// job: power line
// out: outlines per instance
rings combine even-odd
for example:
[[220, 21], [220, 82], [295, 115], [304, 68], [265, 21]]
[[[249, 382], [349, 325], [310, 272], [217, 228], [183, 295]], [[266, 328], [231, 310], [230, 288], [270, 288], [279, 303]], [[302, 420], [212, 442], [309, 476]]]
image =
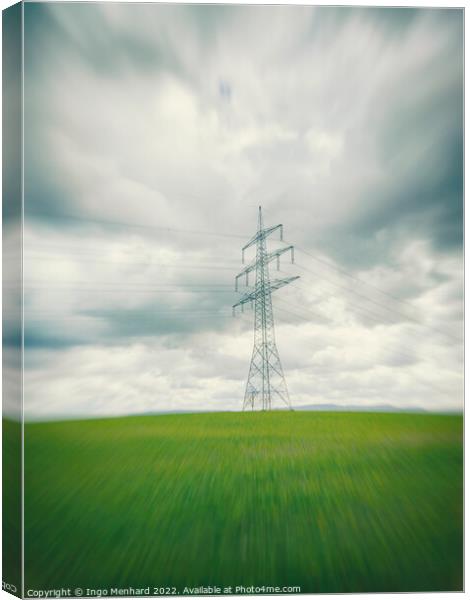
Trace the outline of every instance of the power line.
[[[56, 287], [54, 291], [67, 291], [71, 290], [75, 293], [95, 293], [99, 294], [106, 293], [129, 293], [130, 289], [132, 293], [141, 294], [153, 294], [157, 293], [174, 294], [193, 294], [197, 293], [214, 294], [229, 294], [233, 295], [236, 293], [232, 290], [202, 290], [198, 289], [192, 290], [179, 290], [157, 289], [135, 289], [131, 287], [118, 289], [113, 289], [105, 288], [101, 289], [97, 288], [77, 288], [69, 286], [67, 287]], [[28, 289], [44, 290], [50, 292], [52, 287], [48, 287], [30, 286], [26, 285]]]
[[[246, 239], [247, 236], [236, 234], [173, 228], [99, 219], [93, 219], [78, 215], [64, 214], [49, 214], [49, 218], [68, 219], [76, 221], [103, 224], [124, 227], [132, 227], [171, 232], [206, 235]], [[405, 313], [396, 310], [350, 288], [340, 285], [317, 273], [299, 265], [301, 269], [305, 270], [339, 288], [356, 295], [361, 298], [401, 317], [414, 322], [419, 325], [427, 328], [461, 343], [461, 339], [449, 333], [427, 324]], [[416, 306], [383, 290], [376, 286], [353, 275], [344, 269], [336, 265], [318, 257], [299, 247], [299, 251], [314, 260], [342, 274], [363, 285], [371, 288], [395, 301], [411, 307], [416, 310]], [[137, 263], [131, 262], [96, 260], [79, 259], [73, 258], [79, 261], [127, 266], [141, 265], [165, 268], [206, 269], [217, 270], [230, 270], [230, 268], [216, 265], [187, 265], [183, 266], [177, 265], [155, 264], [150, 261]], [[45, 257], [28, 255], [29, 259], [38, 260], [69, 260], [66, 256], [49, 256]], [[365, 308], [357, 306], [358, 310]], [[377, 314], [373, 318], [377, 319]]]
[[[395, 348], [391, 348], [391, 350], [396, 356], [405, 360], [415, 362], [413, 363], [423, 362], [422, 357], [414, 356], [401, 352], [397, 352]], [[434, 390], [442, 393], [446, 393], [432, 385], [423, 381], [419, 381], [424, 385]], [[310, 320], [297, 314], [294, 315], [294, 316], [304, 321], [310, 322]], [[366, 352], [364, 356], [377, 360], [377, 357], [372, 355], [369, 351], [369, 353]], [[281, 310], [288, 313], [291, 312], [281, 307], [276, 307], [276, 310]], [[306, 369], [310, 369], [315, 368], [307, 366], [298, 368], [299, 370]], [[294, 314], [293, 312], [289, 314]], [[387, 364], [383, 366], [388, 366]], [[363, 355], [363, 353], [360, 354]]]
[[[126, 223], [115, 221], [92, 219], [76, 215], [62, 214], [60, 215], [49, 215], [50, 217], [58, 219], [64, 218], [82, 222], [90, 222], [127, 227], [133, 227], [149, 229], [192, 234], [209, 235], [242, 239], [246, 239], [246, 236], [219, 232], [212, 232], [145, 225], [133, 223]], [[367, 286], [388, 297], [395, 301], [411, 307], [416, 310], [415, 306], [409, 302], [393, 295], [368, 282], [361, 279], [338, 266], [314, 255], [302, 248], [298, 248], [299, 251], [316, 261], [358, 282], [362, 285]], [[316, 273], [311, 272], [318, 277], [321, 277], [333, 285], [351, 292], [368, 301], [377, 305], [406, 319], [428, 328], [433, 329], [434, 331], [452, 338], [457, 341], [462, 342], [460, 338], [426, 324], [419, 320], [407, 314], [400, 312], [354, 290], [339, 285]], [[125, 263], [112, 261], [94, 260], [91, 262], [98, 262], [108, 264], [135, 264], [146, 265], [149, 263]], [[48, 259], [57, 260], [66, 260], [66, 257], [48, 257]], [[185, 267], [198, 269], [206, 267], [200, 266], [193, 265]], [[213, 268], [229, 270], [229, 268], [219, 267], [214, 266]], [[29, 258], [37, 259], [38, 257], [30, 256]], [[78, 259], [87, 262], [84, 258]], [[162, 267], [165, 265], [157, 265]]]
[[429, 329], [453, 339], [458, 342], [462, 342], [461, 339], [449, 333], [427, 324], [404, 313], [398, 311], [369, 297], [354, 290], [338, 284], [323, 276], [307, 268], [297, 264], [297, 267], [302, 270], [310, 273], [317, 277], [323, 279], [339, 289], [341, 289], [354, 294], [359, 297], [401, 317], [407, 320], [412, 321], [421, 326]]
[[392, 294], [383, 290], [377, 286], [366, 281], [361, 279], [342, 268], [329, 262], [319, 258], [308, 252], [299, 247], [298, 246], [298, 250], [302, 253], [308, 256], [314, 260], [360, 283], [373, 289], [397, 302], [405, 304], [411, 307], [416, 310], [417, 308], [415, 305], [408, 301], [397, 297]]
[[61, 213], [61, 214], [46, 213], [44, 212], [35, 212], [29, 215], [31, 217], [40, 217], [42, 216], [58, 220], [68, 220], [89, 223], [95, 223], [103, 225], [108, 225], [126, 228], [133, 228], [157, 231], [163, 231], [173, 233], [180, 233], [231, 238], [246, 239], [246, 236], [230, 233], [184, 229], [136, 223], [115, 221], [85, 217], [85, 216]]
[[[111, 261], [97, 259], [76, 258], [72, 259], [81, 262], [90, 263], [111, 264], [123, 266], [151, 266], [161, 268], [204, 269], [233, 271], [233, 268], [229, 267], [224, 267], [216, 265], [186, 265], [153, 263], [152, 261], [142, 262], [133, 262]], [[27, 255], [28, 260], [39, 260], [70, 260], [67, 256], [35, 256]]]
[[[30, 247], [32, 248], [24, 247], [25, 254], [29, 256], [42, 257], [46, 258], [50, 257], [53, 259], [57, 257], [74, 259], [77, 257], [91, 257], [95, 256], [102, 257], [103, 253], [97, 250], [72, 248], [61, 245], [47, 245], [39, 243]], [[140, 256], [141, 252], [138, 248], [132, 250], [132, 252], [127, 247], [124, 253], [132, 259], [132, 254]], [[238, 264], [239, 260], [223, 257], [220, 262]], [[203, 256], [202, 259], [213, 261], [218, 261], [218, 256]], [[158, 248], [153, 248], [151, 249], [158, 252]], [[118, 251], [120, 250], [116, 248], [113, 249]], [[120, 251], [124, 252], [121, 247]], [[133, 264], [132, 260], [129, 264]]]
[[[395, 324], [391, 321], [387, 321], [384, 323], [382, 316], [375, 313], [369, 311], [363, 307], [359, 305], [354, 304], [348, 301], [348, 304], [356, 309], [364, 311], [367, 314], [376, 322], [382, 325], [389, 324]], [[287, 300], [284, 298], [282, 299], [276, 299], [283, 302], [290, 303], [290, 305], [301, 310], [307, 311], [310, 314], [316, 317], [323, 319], [331, 320], [330, 318], [323, 314], [318, 313], [305, 306], [300, 305]], [[301, 290], [301, 287], [295, 282], [292, 287]]]
[[[228, 283], [192, 283], [188, 284], [179, 282], [177, 283], [159, 284], [157, 288], [201, 288], [206, 289], [209, 291], [213, 288], [226, 287], [233, 291], [233, 285]], [[56, 284], [77, 285], [75, 286], [88, 285], [94, 283], [94, 280], [61, 280], [56, 282]], [[32, 284], [41, 284], [43, 283], [50, 287], [50, 280], [30, 279], [26, 283], [27, 285]], [[104, 281], [100, 280], [99, 285], [107, 285], [111, 286], [115, 285], [122, 286], [122, 281]], [[134, 282], [126, 286], [130, 289], [134, 289], [135, 286], [140, 286], [149, 287], [149, 284], [145, 282]], [[5, 280], [3, 281], [11, 282], [11, 280]]]
[[[380, 315], [379, 313], [373, 312], [361, 305], [353, 303], [349, 300], [347, 300], [347, 306], [351, 307], [356, 310], [362, 312], [361, 317], [367, 319], [371, 319], [376, 323], [380, 325], [391, 325], [395, 324], [393, 321], [389, 320], [384, 321], [384, 318], [391, 317], [388, 315]], [[301, 289], [299, 286], [294, 284], [297, 289]], [[336, 298], [330, 294], [329, 293], [329, 297]]]
[[[392, 349], [394, 351], [398, 350], [400, 353], [399, 355], [403, 358], [414, 361], [416, 360], [416, 356], [408, 354], [408, 348], [403, 349], [401, 346], [395, 343]], [[293, 306], [302, 310], [306, 313], [310, 314], [318, 318], [319, 317], [326, 320], [331, 322], [331, 318], [327, 317], [327, 316], [316, 313], [305, 307], [301, 307], [293, 303], [289, 303]], [[297, 317], [302, 319], [307, 322], [311, 323], [311, 319], [307, 317], [296, 314]], [[284, 302], [289, 302], [284, 299], [275, 299]], [[281, 307], [276, 306], [276, 309], [286, 310]], [[379, 324], [386, 325], [380, 321]]]
[[[396, 348], [391, 348], [391, 351], [398, 357], [407, 361], [411, 361], [414, 363], [418, 363], [423, 361], [422, 357], [417, 356], [413, 356], [403, 352], [397, 352]], [[422, 385], [446, 396], [449, 393], [440, 389], [426, 381], [420, 379], [413, 375], [413, 379]], [[295, 317], [300, 320], [306, 322], [311, 322], [311, 320], [306, 317], [288, 310], [282, 307], [276, 306], [276, 310], [280, 310]], [[315, 366], [307, 366], [294, 369], [288, 369], [291, 370], [313, 370]], [[364, 357], [368, 357], [377, 361], [377, 357], [371, 353], [366, 352]], [[315, 313], [315, 316], [321, 316]], [[362, 357], [364, 354], [362, 351], [361, 353]], [[384, 366], [388, 368], [388, 365], [382, 365]], [[335, 351], [339, 348], [335, 347]], [[282, 301], [286, 301], [283, 298]], [[277, 300], [282, 300], [278, 298]]]

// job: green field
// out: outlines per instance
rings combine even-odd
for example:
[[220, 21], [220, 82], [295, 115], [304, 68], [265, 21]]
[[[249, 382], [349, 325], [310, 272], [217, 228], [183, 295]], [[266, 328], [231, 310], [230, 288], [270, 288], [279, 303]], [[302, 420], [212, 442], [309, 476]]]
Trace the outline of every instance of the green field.
[[91, 588], [171, 586], [232, 585], [300, 586], [303, 592], [462, 590], [463, 558], [463, 425], [461, 416], [367, 413], [274, 412], [174, 415], [32, 424], [26, 424], [25, 467], [25, 558], [26, 588], [87, 587]]

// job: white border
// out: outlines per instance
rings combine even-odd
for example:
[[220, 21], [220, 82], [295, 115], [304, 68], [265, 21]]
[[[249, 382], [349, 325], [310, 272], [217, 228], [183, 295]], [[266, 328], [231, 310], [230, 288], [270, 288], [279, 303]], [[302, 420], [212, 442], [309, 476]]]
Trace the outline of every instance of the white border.
[[[262, 1], [248, 2], [241, 0], [232, 0], [226, 4], [242, 5], [246, 4], [273, 5], [339, 6], [365, 6], [417, 8], [466, 8], [467, 2], [454, 2], [447, 0], [439, 0], [415, 1], [411, 3], [401, 2], [394, 3], [389, 1], [381, 0], [356, 2], [349, 0], [343, 0], [339, 2], [329, 2], [321, 1], [313, 2], [306, 0], [295, 2], [291, 0], [280, 1]], [[407, 593], [407, 598], [419, 600], [429, 596], [438, 596], [446, 600], [455, 596], [456, 592], [440, 593], [435, 592], [431, 593]], [[21, 172], [22, 217], [24, 212], [24, 123], [22, 113], [21, 125], [22, 131], [22, 159]], [[21, 296], [22, 363], [22, 367], [24, 367], [24, 313], [23, 296]], [[22, 417], [22, 441], [24, 438], [24, 368], [22, 369], [21, 411]], [[24, 18], [22, 24], [22, 64], [23, 70], [21, 83], [22, 87], [22, 101], [24, 105]], [[332, 595], [322, 594], [296, 594], [293, 598], [304, 597], [311, 597], [320, 600], [325, 600]], [[206, 0], [202, 2], [195, 0], [184, 0], [184, 4], [225, 4], [217, 0]], [[23, 281], [23, 220], [22, 218], [21, 237], [21, 281]], [[466, 82], [468, 60], [467, 51], [467, 46], [465, 43], [464, 62], [464, 74]], [[0, 0], [0, 6], [2, 10], [16, 3], [11, 0]], [[101, 2], [128, 3], [134, 2], [143, 3], [138, 0], [101, 0]], [[470, 452], [466, 445], [465, 450], [465, 479], [467, 482], [468, 453]], [[464, 153], [465, 177], [467, 174], [467, 141], [465, 138]], [[0, 590], [0, 600], [11, 600], [13, 596]], [[397, 594], [372, 594], [379, 600], [389, 598]], [[470, 559], [467, 552], [465, 558], [465, 577], [469, 571]], [[22, 586], [24, 590], [24, 549], [22, 545]], [[22, 483], [22, 496], [24, 500], [24, 455], [22, 452], [22, 466], [23, 470]], [[359, 598], [367, 598], [371, 594], [347, 594], [348, 597]], [[470, 500], [467, 494], [465, 500], [465, 514], [470, 505]], [[46, 2], [75, 2], [75, 0], [42, 0]], [[22, 532], [24, 527], [24, 502], [23, 500], [22, 513]], [[470, 218], [465, 210], [465, 230]], [[466, 279], [465, 284], [465, 298], [469, 298]], [[467, 373], [468, 359], [466, 354], [465, 359], [465, 373]], [[172, 0], [168, 0], [163, 4], [177, 4]], [[202, 596], [198, 598], [206, 599], [215, 598], [210, 596]], [[467, 97], [465, 97], [465, 115], [467, 108]], [[249, 598], [259, 598], [259, 596], [242, 596]], [[465, 264], [467, 257], [467, 250], [465, 246]], [[465, 321], [465, 335], [467, 332], [467, 325]], [[468, 529], [465, 521], [465, 534]], [[273, 598], [276, 596], [265, 596], [265, 598]], [[0, 49], [1, 47], [1, 30], [0, 32]], [[0, 76], [1, 74], [1, 60], [0, 62]], [[24, 4], [22, 10], [24, 14]]]

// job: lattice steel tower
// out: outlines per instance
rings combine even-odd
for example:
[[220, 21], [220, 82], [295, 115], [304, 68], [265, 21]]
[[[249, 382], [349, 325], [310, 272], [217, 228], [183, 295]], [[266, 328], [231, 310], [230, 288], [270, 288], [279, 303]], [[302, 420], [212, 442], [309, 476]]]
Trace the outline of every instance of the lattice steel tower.
[[291, 261], [294, 262], [294, 246], [287, 246], [267, 253], [266, 238], [279, 229], [281, 242], [284, 228], [281, 224], [272, 227], [264, 228], [261, 208], [259, 206], [258, 231], [242, 249], [242, 262], [244, 263], [245, 250], [256, 244], [256, 259], [235, 277], [235, 288], [238, 292], [238, 279], [244, 276], [248, 287], [250, 273], [255, 270], [256, 274], [255, 288], [245, 292], [233, 307], [234, 313], [237, 306], [241, 306], [242, 311], [245, 304], [250, 303], [254, 308], [254, 344], [243, 404], [243, 411], [247, 408], [266, 410], [271, 410], [274, 401], [279, 400], [291, 409], [291, 405], [287, 387], [275, 340], [274, 322], [271, 293], [299, 278], [298, 276], [280, 279], [270, 280], [269, 271], [269, 263], [276, 258], [278, 271], [280, 267], [280, 256], [287, 251], [291, 251]]

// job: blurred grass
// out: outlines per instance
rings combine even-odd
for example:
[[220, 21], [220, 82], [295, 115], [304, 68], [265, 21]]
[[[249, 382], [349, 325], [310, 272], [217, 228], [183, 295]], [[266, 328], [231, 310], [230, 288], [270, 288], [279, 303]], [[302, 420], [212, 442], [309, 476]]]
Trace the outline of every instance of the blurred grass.
[[121, 587], [215, 585], [299, 585], [303, 592], [343, 592], [461, 590], [463, 583], [463, 424], [461, 416], [361, 413], [274, 412], [270, 413], [224, 413], [138, 417], [25, 425], [25, 485], [26, 587]]
[[22, 552], [21, 539], [21, 487], [22, 483], [21, 470], [21, 447], [22, 443], [20, 422], [3, 418], [2, 423], [2, 514], [3, 524], [2, 547], [2, 581], [14, 586], [19, 592], [21, 588], [21, 556]]

